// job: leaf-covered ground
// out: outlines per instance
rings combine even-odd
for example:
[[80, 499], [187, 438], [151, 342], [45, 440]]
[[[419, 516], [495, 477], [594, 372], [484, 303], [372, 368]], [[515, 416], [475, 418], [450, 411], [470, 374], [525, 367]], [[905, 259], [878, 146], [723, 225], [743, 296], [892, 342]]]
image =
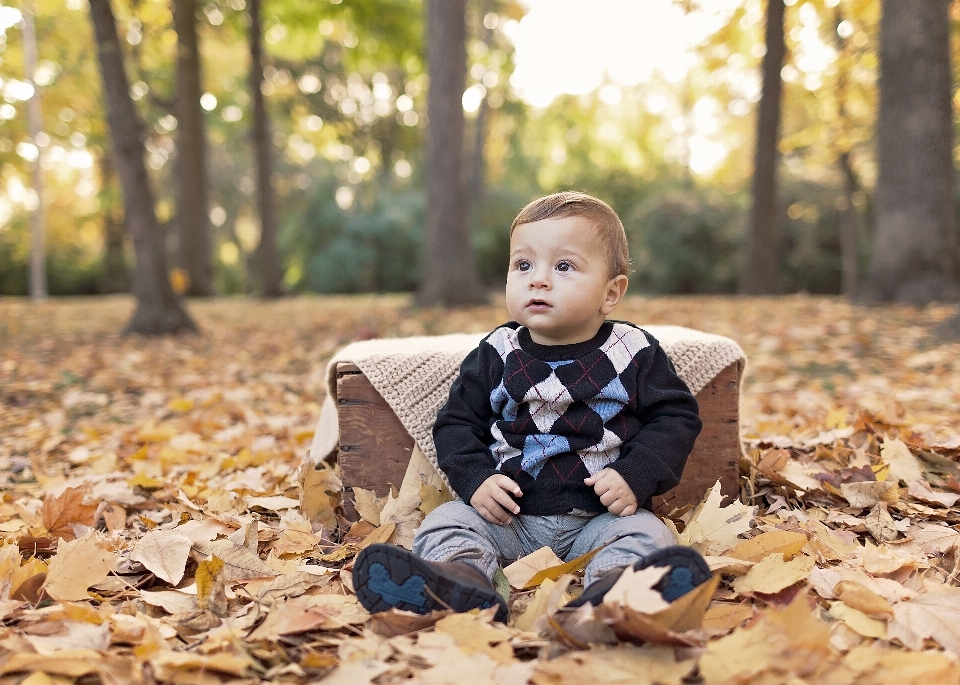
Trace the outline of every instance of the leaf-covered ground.
[[[339, 482], [332, 471], [311, 473], [314, 484], [301, 511], [298, 475], [322, 403], [325, 360], [351, 340], [374, 337], [485, 331], [506, 317], [502, 306], [449, 311], [412, 309], [406, 297], [293, 298], [274, 303], [232, 298], [189, 303], [203, 334], [154, 340], [118, 335], [133, 305], [128, 298], [56, 300], [37, 306], [23, 300], [0, 300], [0, 682], [65, 683], [376, 682], [554, 684], [594, 682], [816, 683], [960, 682], [960, 532], [960, 344], [937, 333], [952, 308], [857, 308], [835, 299], [631, 298], [616, 315], [639, 323], [684, 325], [734, 337], [750, 358], [741, 407], [744, 452], [741, 502], [707, 501], [671, 520], [680, 541], [704, 552], [718, 573], [716, 584], [655, 614], [649, 587], [656, 580], [636, 573], [601, 608], [572, 614], [556, 608], [580, 589], [577, 577], [548, 571], [540, 587], [512, 592], [511, 623], [502, 627], [484, 613], [416, 618], [399, 614], [367, 616], [349, 591], [351, 558], [366, 542], [397, 536], [399, 525], [377, 521], [385, 502], [369, 502], [367, 521], [347, 522], [337, 508]], [[516, 586], [556, 562], [540, 556], [508, 574]]]

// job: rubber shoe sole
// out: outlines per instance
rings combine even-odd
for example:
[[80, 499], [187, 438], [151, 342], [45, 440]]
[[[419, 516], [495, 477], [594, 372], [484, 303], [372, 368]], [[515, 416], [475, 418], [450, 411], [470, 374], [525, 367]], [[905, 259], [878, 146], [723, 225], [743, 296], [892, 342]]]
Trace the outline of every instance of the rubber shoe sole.
[[[651, 566], [666, 567], [670, 569], [653, 588], [659, 592], [665, 601], [672, 602], [711, 578], [712, 574], [706, 562], [700, 554], [691, 548], [677, 545], [658, 550], [638, 561], [633, 566], [633, 570], [637, 571]], [[580, 596], [567, 604], [565, 608], [575, 608], [587, 603], [597, 606], [622, 575], [621, 571], [606, 575], [586, 588]]]
[[373, 614], [395, 608], [421, 614], [447, 609], [463, 612], [476, 608], [499, 607], [495, 619], [504, 623], [508, 615], [507, 604], [491, 585], [486, 586], [460, 578], [454, 578], [440, 571], [432, 563], [421, 559], [403, 548], [382, 544], [373, 544], [361, 551], [354, 565], [353, 583], [359, 602]]

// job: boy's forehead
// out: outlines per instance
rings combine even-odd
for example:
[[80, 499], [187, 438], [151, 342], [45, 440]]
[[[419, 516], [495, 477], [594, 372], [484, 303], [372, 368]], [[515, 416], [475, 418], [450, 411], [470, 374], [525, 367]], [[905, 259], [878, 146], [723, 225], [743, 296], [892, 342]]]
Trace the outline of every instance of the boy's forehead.
[[517, 225], [510, 237], [510, 247], [511, 251], [547, 246], [558, 249], [568, 249], [573, 252], [585, 248], [600, 246], [600, 235], [594, 224], [582, 217], [572, 216], [557, 220], [549, 219]]

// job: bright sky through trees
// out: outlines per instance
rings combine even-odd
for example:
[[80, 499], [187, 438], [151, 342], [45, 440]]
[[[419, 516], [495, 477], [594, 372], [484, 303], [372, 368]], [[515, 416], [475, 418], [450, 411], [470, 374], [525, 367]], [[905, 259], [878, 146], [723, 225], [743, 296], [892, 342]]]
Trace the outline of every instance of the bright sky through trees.
[[[743, 4], [741, 0], [701, 0], [700, 10], [687, 13], [673, 0], [523, 0], [529, 10], [520, 22], [503, 28], [515, 42], [516, 69], [510, 82], [524, 100], [536, 107], [544, 108], [559, 94], [585, 94], [600, 88], [600, 98], [611, 105], [620, 101], [617, 85], [632, 86], [649, 81], [656, 71], [668, 82], [676, 85], [699, 60], [692, 49], [728, 21], [732, 11]], [[708, 173], [718, 166], [728, 153], [723, 141], [717, 139], [715, 103], [704, 97], [694, 105], [691, 113], [690, 164], [695, 173]], [[805, 76], [812, 79], [806, 87], [813, 89], [819, 85], [818, 77], [836, 57], [831, 48], [823, 44], [819, 36], [819, 21], [812, 7], [801, 7], [797, 37], [802, 49], [796, 58]], [[748, 0], [748, 11], [761, 17], [761, 2]], [[743, 79], [759, 79], [752, 71], [736, 76]], [[651, 94], [653, 102], [662, 96]]]

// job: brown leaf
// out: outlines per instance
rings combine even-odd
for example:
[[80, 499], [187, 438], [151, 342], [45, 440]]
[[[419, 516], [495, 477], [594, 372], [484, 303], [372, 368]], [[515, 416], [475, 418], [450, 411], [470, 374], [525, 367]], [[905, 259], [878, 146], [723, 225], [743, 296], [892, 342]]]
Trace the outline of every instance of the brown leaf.
[[806, 544], [808, 540], [806, 535], [789, 531], [778, 530], [765, 532], [749, 540], [743, 542], [727, 552], [725, 556], [753, 562], [758, 562], [772, 553], [777, 552], [782, 554], [786, 560], [794, 557]]
[[43, 525], [52, 535], [69, 541], [76, 538], [71, 524], [78, 524], [86, 526], [92, 526], [94, 522], [94, 515], [98, 507], [97, 504], [84, 505], [83, 501], [87, 491], [84, 487], [68, 488], [60, 495], [56, 497], [49, 495], [44, 499], [41, 514]]

